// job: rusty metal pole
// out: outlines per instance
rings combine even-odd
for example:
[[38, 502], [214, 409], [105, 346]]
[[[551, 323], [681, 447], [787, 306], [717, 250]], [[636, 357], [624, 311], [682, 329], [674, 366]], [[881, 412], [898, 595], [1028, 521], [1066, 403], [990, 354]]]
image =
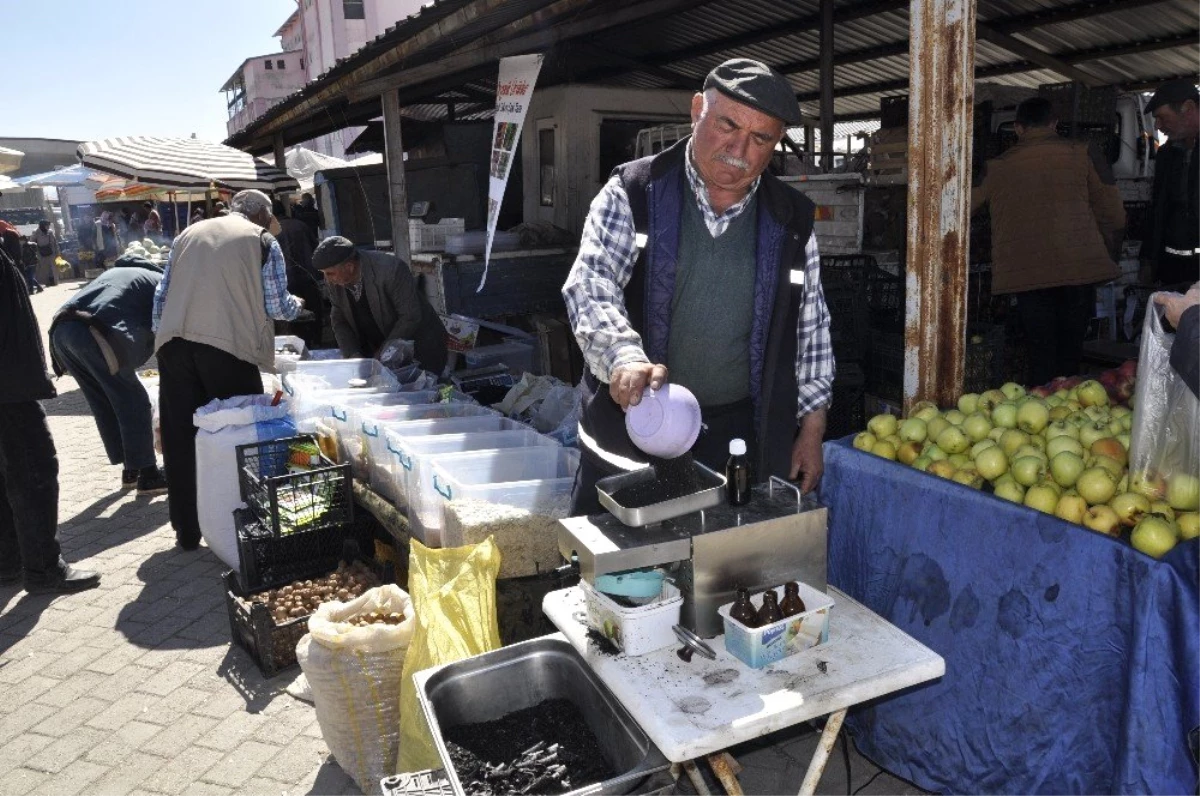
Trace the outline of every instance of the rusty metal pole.
[[286, 150], [282, 133], [276, 133], [273, 137], [273, 150], [275, 165], [279, 170], [286, 172]]
[[972, 0], [910, 0], [910, 90], [908, 168], [908, 196], [904, 397], [906, 409], [918, 400], [930, 400], [942, 405], [953, 405], [961, 391], [964, 368], [969, 229], [976, 2]]
[[820, 108], [819, 112], [821, 133], [820, 165], [823, 172], [828, 173], [833, 170], [834, 131], [834, 5], [833, 0], [821, 0], [820, 7], [821, 18], [820, 49], [819, 59], [820, 65], [819, 79], [820, 93]]
[[408, 224], [408, 208], [404, 154], [401, 130], [401, 117], [398, 91], [388, 90], [381, 95], [385, 140], [385, 156], [390, 202], [392, 253], [408, 264], [410, 256], [410, 244]]

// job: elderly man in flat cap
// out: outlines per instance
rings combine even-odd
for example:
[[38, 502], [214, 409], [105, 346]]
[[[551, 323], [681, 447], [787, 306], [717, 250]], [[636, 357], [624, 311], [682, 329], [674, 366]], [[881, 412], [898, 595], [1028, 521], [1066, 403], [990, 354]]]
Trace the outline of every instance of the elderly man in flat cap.
[[388, 340], [411, 340], [415, 345], [415, 358], [425, 370], [440, 375], [445, 368], [448, 356], [445, 327], [425, 295], [418, 290], [416, 282], [407, 264], [390, 253], [356, 249], [350, 240], [340, 236], [333, 236], [322, 241], [312, 256], [313, 266], [322, 272], [327, 285], [332, 308], [331, 323], [339, 349], [344, 357], [377, 358]]
[[1200, 211], [1200, 99], [1195, 78], [1186, 78], [1163, 83], [1150, 99], [1145, 111], [1154, 115], [1157, 128], [1170, 139], [1156, 155], [1151, 210], [1146, 219], [1141, 256], [1143, 263], [1151, 268], [1148, 278], [1165, 286], [1178, 287], [1181, 292], [1200, 278]]
[[159, 404], [163, 454], [167, 472], [170, 515], [179, 547], [196, 550], [202, 538], [197, 514], [194, 411], [214, 399], [263, 393], [260, 371], [274, 371], [274, 336], [272, 319], [293, 321], [302, 310], [303, 302], [287, 292], [285, 260], [277, 242], [267, 230], [273, 220], [270, 198], [258, 190], [245, 190], [233, 196], [230, 214], [193, 223], [176, 238], [161, 282], [155, 292], [152, 318], [160, 377]]
[[802, 119], [793, 91], [784, 78], [757, 60], [733, 59], [713, 69], [691, 103], [693, 135], [657, 155], [619, 166], [590, 207], [578, 256], [563, 290], [574, 333], [586, 360], [584, 408], [580, 424], [582, 463], [575, 494], [575, 513], [598, 512], [594, 483], [598, 478], [643, 466], [647, 459], [625, 432], [624, 412], [639, 401], [645, 388], [657, 389], [669, 380], [688, 387], [699, 401], [705, 426], [691, 453], [708, 467], [723, 468], [732, 438], [745, 440], [759, 482], [772, 475], [798, 478], [805, 493], [817, 487], [823, 468], [821, 448], [835, 367], [829, 336], [829, 318], [821, 288], [812, 202], [765, 171], [787, 127]]

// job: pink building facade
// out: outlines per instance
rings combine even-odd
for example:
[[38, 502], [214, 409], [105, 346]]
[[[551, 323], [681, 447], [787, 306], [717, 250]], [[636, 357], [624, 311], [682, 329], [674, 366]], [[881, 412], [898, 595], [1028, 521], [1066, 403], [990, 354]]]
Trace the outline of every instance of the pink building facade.
[[[338, 61], [351, 55], [399, 21], [417, 12], [423, 4], [422, 0], [297, 0], [297, 8], [274, 34], [280, 39], [282, 54], [249, 58], [223, 88], [229, 98], [230, 115], [227, 127], [230, 134], [240, 130], [280, 100], [330, 69]], [[364, 128], [358, 127], [323, 136], [305, 144], [310, 149], [338, 157], [345, 157], [345, 149]], [[264, 64], [272, 60], [285, 60], [285, 70], [266, 69]], [[242, 89], [240, 96], [236, 90], [240, 85]]]

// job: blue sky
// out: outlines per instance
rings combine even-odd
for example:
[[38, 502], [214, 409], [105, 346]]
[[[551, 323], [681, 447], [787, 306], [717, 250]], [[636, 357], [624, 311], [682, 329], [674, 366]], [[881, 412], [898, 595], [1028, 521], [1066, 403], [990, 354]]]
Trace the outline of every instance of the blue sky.
[[142, 134], [224, 140], [227, 115], [221, 86], [247, 56], [278, 51], [278, 40], [272, 36], [296, 6], [295, 0], [123, 0], [46, 0], [42, 3], [0, 0], [2, 39], [0, 50], [9, 89], [2, 135], [14, 137], [40, 137], [79, 140]]

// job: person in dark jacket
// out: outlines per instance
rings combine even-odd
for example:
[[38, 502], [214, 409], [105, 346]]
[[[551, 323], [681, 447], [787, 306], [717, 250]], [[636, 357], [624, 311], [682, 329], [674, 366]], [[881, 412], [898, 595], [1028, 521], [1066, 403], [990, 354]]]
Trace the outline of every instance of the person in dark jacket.
[[349, 239], [333, 235], [320, 243], [313, 256], [313, 266], [322, 272], [328, 286], [332, 308], [331, 323], [339, 349], [344, 357], [377, 358], [388, 341], [397, 339], [413, 341], [415, 345], [415, 358], [425, 370], [440, 375], [445, 368], [448, 357], [445, 327], [426, 296], [420, 290], [407, 264], [390, 253], [357, 250]]
[[76, 379], [91, 409], [110, 463], [123, 465], [122, 488], [136, 488], [139, 496], [159, 495], [167, 490], [166, 480], [157, 464], [153, 443], [151, 407], [147, 393], [134, 372], [153, 355], [155, 336], [150, 326], [154, 294], [164, 275], [161, 268], [142, 258], [124, 255], [105, 273], [88, 283], [57, 311], [49, 332], [53, 368], [58, 376], [68, 373]]
[[1146, 113], [1153, 113], [1157, 128], [1170, 139], [1156, 154], [1151, 207], [1147, 215], [1140, 258], [1150, 269], [1149, 279], [1163, 286], [1181, 289], [1200, 278], [1200, 97], [1193, 77], [1165, 82], [1153, 95], [1146, 108]]
[[318, 244], [316, 230], [297, 218], [289, 217], [282, 202], [274, 201], [274, 214], [280, 225], [280, 231], [276, 238], [282, 250], [286, 264], [288, 291], [304, 300], [305, 306], [314, 316], [311, 320], [293, 322], [289, 325], [302, 337], [309, 349], [320, 348], [325, 317], [324, 299], [321, 288], [322, 275], [313, 265], [313, 254]]
[[27, 593], [69, 593], [97, 587], [100, 578], [97, 573], [77, 568], [64, 562], [57, 538], [58, 466], [56, 450], [40, 400], [57, 395], [46, 370], [41, 336], [23, 277], [9, 255], [0, 248], [0, 585], [9, 585], [22, 580]]
[[821, 288], [813, 202], [765, 171], [787, 125], [800, 123], [794, 91], [783, 77], [758, 61], [738, 58], [714, 68], [691, 103], [692, 136], [654, 156], [619, 166], [591, 205], [578, 256], [562, 291], [573, 329], [587, 365], [580, 430], [581, 466], [576, 482], [573, 514], [599, 511], [594, 483], [601, 477], [644, 466], [647, 457], [629, 441], [623, 413], [639, 402], [645, 388], [659, 389], [669, 379], [696, 394], [706, 428], [691, 451], [697, 461], [722, 469], [733, 437], [746, 441], [756, 481], [773, 476], [800, 478], [803, 492], [815, 490], [823, 471], [822, 444], [835, 367], [829, 332], [829, 317]]
[[1166, 319], [1177, 330], [1170, 354], [1170, 363], [1196, 397], [1200, 399], [1200, 283], [1196, 283], [1183, 295], [1162, 292], [1155, 294], [1155, 302], [1163, 306]]

